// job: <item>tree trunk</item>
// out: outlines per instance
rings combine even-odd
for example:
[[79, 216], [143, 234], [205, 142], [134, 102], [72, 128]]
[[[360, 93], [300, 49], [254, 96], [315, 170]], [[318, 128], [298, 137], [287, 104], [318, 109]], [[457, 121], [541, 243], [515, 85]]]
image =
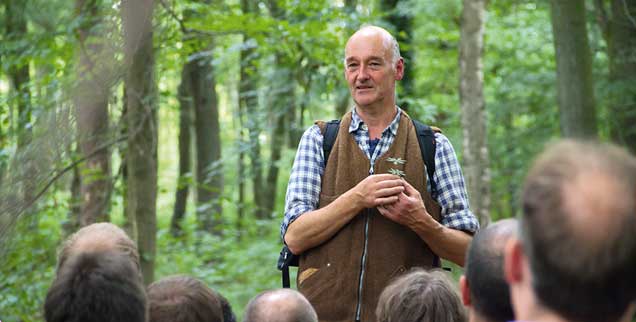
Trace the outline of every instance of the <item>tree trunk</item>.
[[385, 19], [396, 29], [393, 34], [400, 45], [401, 54], [405, 62], [404, 75], [400, 83], [401, 93], [397, 96], [398, 105], [406, 111], [410, 111], [408, 101], [404, 98], [412, 99], [415, 95], [413, 78], [414, 70], [414, 53], [411, 49], [412, 47], [413, 13], [405, 7], [406, 3], [399, 0], [388, 0], [386, 1], [381, 1], [381, 7], [383, 12], [390, 12]]
[[586, 138], [593, 138], [597, 136], [597, 124], [593, 83], [591, 69], [591, 54], [588, 42], [584, 0], [551, 0], [551, 14], [556, 56], [558, 101], [560, 109], [560, 119], [562, 135], [567, 137]]
[[[17, 57], [24, 57], [19, 63], [15, 62], [8, 67], [8, 77], [12, 86], [14, 101], [18, 113], [17, 122], [17, 152], [22, 155], [29, 154], [33, 154], [26, 151], [32, 139], [31, 98], [31, 93], [29, 87], [31, 80], [29, 71], [30, 59], [23, 56], [19, 42], [26, 38], [27, 30], [27, 21], [25, 16], [26, 8], [26, 2], [21, 0], [5, 0], [5, 13], [6, 41], [14, 43], [17, 48], [10, 51], [8, 54]], [[20, 169], [22, 185], [15, 188], [22, 189], [21, 194], [25, 205], [33, 202], [35, 188], [35, 179], [33, 176], [35, 166], [32, 157], [26, 156]]]
[[62, 224], [62, 228], [64, 236], [68, 236], [74, 232], [79, 228], [79, 220], [81, 212], [81, 197], [80, 188], [81, 184], [80, 175], [78, 167], [74, 167], [73, 172], [70, 189], [71, 195], [69, 199], [69, 211], [67, 217], [67, 221]]
[[484, 44], [485, 18], [485, 0], [463, 0], [460, 47], [460, 100], [462, 113], [463, 147], [464, 168], [471, 207], [483, 226], [487, 226], [490, 221], [490, 182], [485, 103], [483, 93], [483, 70], [482, 59]]
[[191, 178], [191, 137], [190, 133], [192, 124], [192, 104], [191, 85], [189, 77], [188, 65], [185, 64], [182, 71], [182, 79], [178, 89], [178, 99], [180, 108], [179, 121], [179, 136], [178, 140], [179, 144], [179, 174], [176, 193], [174, 210], [171, 222], [171, 232], [173, 236], [177, 236], [182, 233], [181, 222], [185, 215], [187, 200]]
[[[270, 103], [270, 110], [273, 116], [274, 122], [274, 127], [271, 133], [271, 155], [264, 190], [264, 216], [270, 217], [272, 213], [276, 202], [279, 169], [279, 162], [281, 157], [282, 149], [285, 144], [286, 129], [290, 127], [288, 123], [289, 115], [293, 115], [296, 111], [296, 106], [295, 93], [296, 83], [292, 75], [294, 71], [292, 69], [295, 65], [284, 52], [278, 51], [275, 54], [275, 60], [280, 76], [279, 84], [284, 85], [271, 88], [270, 92], [274, 94], [273, 99]], [[280, 20], [286, 19], [286, 11], [277, 5], [276, 1], [270, 0], [269, 5], [271, 14], [275, 19]], [[275, 91], [277, 87], [280, 91]]]
[[154, 275], [154, 262], [156, 251], [156, 209], [157, 187], [157, 121], [156, 116], [157, 110], [154, 71], [155, 66], [154, 62], [152, 22], [153, 0], [124, 0], [121, 5], [126, 54], [126, 61], [129, 65], [126, 77], [127, 93], [128, 148], [127, 155], [128, 185], [128, 211], [135, 214], [137, 224], [138, 244], [144, 281], [147, 285], [152, 282]]
[[[211, 57], [206, 56], [195, 59], [188, 63], [188, 68], [193, 98], [195, 119], [196, 166], [197, 188], [197, 216], [200, 228], [208, 232], [220, 233], [220, 228], [222, 211], [220, 198], [223, 191], [223, 172], [221, 160], [221, 148], [218, 104], [215, 86], [215, 80]], [[206, 50], [210, 50], [214, 46], [209, 46]]]
[[636, 1], [612, 0], [611, 5], [612, 16], [608, 26], [608, 39], [610, 79], [610, 85], [612, 89], [609, 110], [612, 123], [610, 127], [611, 139], [636, 153], [636, 113]]
[[[121, 181], [122, 210], [124, 222], [123, 224], [123, 228], [126, 232], [133, 240], [137, 240], [136, 215], [129, 211], [128, 179], [127, 153], [128, 149], [126, 145], [119, 145], [119, 156], [122, 161], [121, 170]], [[122, 112], [120, 118], [120, 134], [123, 136], [128, 134], [128, 100], [127, 89], [128, 85], [126, 81], [124, 81], [124, 86], [122, 86]]]
[[109, 81], [105, 76], [105, 72], [98, 67], [102, 52], [102, 46], [98, 41], [96, 36], [89, 31], [99, 22], [99, 8], [96, 0], [76, 0], [76, 14], [82, 21], [78, 30], [80, 47], [79, 53], [78, 82], [74, 99], [78, 131], [78, 149], [81, 157], [87, 157], [86, 161], [80, 166], [80, 191], [81, 199], [80, 225], [85, 226], [100, 221], [108, 221], [109, 217], [107, 211], [111, 193], [110, 174], [110, 149], [102, 147], [98, 152], [97, 150], [106, 143], [109, 129], [108, 100], [110, 89]]
[[[240, 59], [241, 65], [240, 76], [239, 103], [243, 111], [246, 118], [246, 126], [248, 130], [248, 140], [247, 144], [249, 157], [251, 162], [251, 172], [253, 193], [256, 210], [255, 214], [257, 218], [264, 218], [264, 196], [262, 168], [262, 164], [259, 138], [261, 133], [261, 124], [263, 121], [258, 102], [258, 95], [256, 85], [257, 82], [256, 61], [255, 41], [246, 34], [244, 36], [244, 45], [241, 51]], [[248, 0], [241, 0], [241, 7], [244, 14], [252, 13], [256, 12], [254, 1]]]

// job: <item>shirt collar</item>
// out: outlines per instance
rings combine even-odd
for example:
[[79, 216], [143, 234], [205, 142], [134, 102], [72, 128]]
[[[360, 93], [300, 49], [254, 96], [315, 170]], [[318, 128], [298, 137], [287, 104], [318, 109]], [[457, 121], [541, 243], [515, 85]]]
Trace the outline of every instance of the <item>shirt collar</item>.
[[[360, 116], [356, 113], [356, 107], [354, 107], [352, 111], [352, 120], [349, 127], [349, 133], [352, 133], [358, 130], [364, 123]], [[397, 105], [397, 112], [394, 118], [387, 128], [390, 130], [393, 136], [397, 135], [397, 131], [402, 111]], [[384, 133], [387, 129], [382, 132]]]

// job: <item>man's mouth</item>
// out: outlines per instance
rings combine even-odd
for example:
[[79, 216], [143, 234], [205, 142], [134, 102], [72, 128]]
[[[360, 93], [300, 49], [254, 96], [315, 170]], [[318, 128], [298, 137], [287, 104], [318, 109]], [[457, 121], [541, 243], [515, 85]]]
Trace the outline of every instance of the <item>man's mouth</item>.
[[362, 90], [371, 89], [374, 87], [367, 85], [358, 85], [360, 86], [356, 86], [357, 91], [358, 90]]

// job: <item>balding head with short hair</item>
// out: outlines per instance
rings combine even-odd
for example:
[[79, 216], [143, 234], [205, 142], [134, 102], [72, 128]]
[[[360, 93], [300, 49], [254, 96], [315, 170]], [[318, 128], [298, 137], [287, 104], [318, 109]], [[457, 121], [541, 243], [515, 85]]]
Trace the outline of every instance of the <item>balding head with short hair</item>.
[[349, 43], [354, 39], [358, 37], [367, 37], [378, 36], [382, 37], [384, 48], [389, 55], [388, 57], [394, 69], [397, 62], [401, 57], [400, 51], [399, 44], [395, 37], [389, 33], [386, 29], [376, 26], [370, 25], [366, 25], [357, 30], [349, 39], [345, 48], [345, 56], [344, 61], [346, 66], [347, 48]]
[[504, 248], [509, 239], [517, 236], [518, 224], [517, 219], [504, 219], [491, 224], [479, 231], [473, 239], [467, 251], [465, 273], [460, 280], [464, 304], [471, 307], [474, 311], [471, 317], [471, 321], [509, 321], [514, 320], [514, 315], [510, 301], [508, 285], [504, 277], [503, 268], [503, 260]]
[[279, 289], [262, 292], [252, 299], [247, 305], [243, 322], [317, 322], [318, 318], [314, 309], [305, 297], [297, 291], [290, 289]]
[[[521, 244], [512, 244], [506, 252], [506, 274], [508, 281], [520, 287], [517, 298], [521, 299], [528, 284], [539, 304], [566, 319], [584, 322], [614, 321], [619, 319], [636, 296], [636, 159], [623, 149], [605, 143], [564, 140], [551, 146], [537, 158], [527, 177], [523, 192], [523, 213], [520, 225]], [[523, 278], [523, 271], [518, 268], [527, 266], [532, 278]], [[523, 310], [524, 303], [520, 303], [514, 308]]]
[[111, 223], [94, 223], [80, 229], [67, 238], [62, 245], [58, 255], [58, 271], [70, 255], [80, 253], [91, 251], [109, 251], [113, 250], [127, 255], [140, 272], [139, 256], [136, 244], [121, 228]]

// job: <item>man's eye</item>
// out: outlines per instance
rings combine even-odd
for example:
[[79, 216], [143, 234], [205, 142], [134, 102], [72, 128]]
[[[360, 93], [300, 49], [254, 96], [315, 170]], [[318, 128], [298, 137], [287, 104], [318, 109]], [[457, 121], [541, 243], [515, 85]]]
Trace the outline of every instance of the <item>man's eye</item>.
[[346, 66], [350, 69], [353, 68], [355, 68], [359, 65], [355, 63], [351, 63]]

